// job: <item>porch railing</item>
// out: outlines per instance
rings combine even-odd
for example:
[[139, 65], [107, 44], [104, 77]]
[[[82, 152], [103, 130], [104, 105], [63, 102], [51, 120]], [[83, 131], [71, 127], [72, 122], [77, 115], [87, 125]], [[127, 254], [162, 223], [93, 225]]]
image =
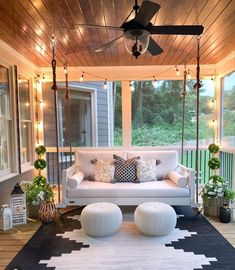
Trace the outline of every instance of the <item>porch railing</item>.
[[[231, 150], [222, 149], [220, 152], [221, 167], [220, 172], [220, 176], [227, 180], [230, 188], [234, 190], [235, 162], [235, 150]], [[199, 159], [199, 184], [205, 184], [208, 180], [212, 173], [208, 166], [208, 162], [211, 157], [211, 155], [206, 148], [201, 148], [198, 155]], [[54, 148], [47, 148], [47, 152], [46, 156], [47, 162], [47, 178], [51, 184], [56, 185], [57, 183], [57, 172], [56, 153]], [[71, 163], [74, 164], [75, 156], [74, 151], [72, 154], [72, 162], [70, 162], [70, 155], [68, 149], [60, 149], [59, 157], [60, 165], [60, 175], [62, 178], [62, 171], [69, 167]], [[187, 148], [189, 149], [185, 149], [183, 156], [183, 165], [195, 169], [195, 162], [196, 154], [195, 149], [191, 148]], [[176, 147], [172, 147], [169, 149], [175, 149], [180, 153], [180, 149]]]

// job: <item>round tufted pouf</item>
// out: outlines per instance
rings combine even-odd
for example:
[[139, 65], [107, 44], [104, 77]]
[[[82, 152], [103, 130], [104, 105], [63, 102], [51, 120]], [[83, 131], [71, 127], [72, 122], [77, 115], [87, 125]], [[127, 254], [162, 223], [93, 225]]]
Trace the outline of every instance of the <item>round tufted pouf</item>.
[[166, 235], [170, 234], [175, 227], [176, 225], [176, 214], [174, 209], [169, 205], [164, 203], [156, 202], [147, 202], [149, 203], [144, 203], [139, 205], [136, 209], [134, 215], [134, 220], [135, 224], [141, 233], [146, 234], [146, 235], [159, 236]]
[[106, 236], [110, 235], [116, 232], [121, 227], [122, 221], [122, 213], [120, 209], [117, 205], [111, 203], [101, 202], [99, 203], [94, 203], [89, 205], [84, 208], [81, 214], [81, 225], [84, 231], [89, 235], [97, 237]]

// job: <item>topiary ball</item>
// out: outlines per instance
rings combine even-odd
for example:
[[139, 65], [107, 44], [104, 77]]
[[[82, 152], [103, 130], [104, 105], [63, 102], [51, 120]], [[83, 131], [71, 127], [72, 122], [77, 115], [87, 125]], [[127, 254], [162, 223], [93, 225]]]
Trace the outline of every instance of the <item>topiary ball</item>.
[[219, 169], [221, 164], [221, 163], [219, 159], [214, 157], [215, 158], [211, 158], [208, 162], [208, 165], [210, 169], [215, 170]]
[[37, 154], [37, 155], [41, 156], [39, 155], [44, 155], [46, 152], [46, 147], [44, 145], [40, 145], [36, 147], [35, 150], [35, 151]]
[[38, 170], [42, 170], [46, 168], [46, 160], [42, 159], [37, 159], [34, 163], [34, 167]]
[[211, 175], [209, 179], [211, 180], [212, 178], [213, 182], [223, 182], [223, 179], [218, 175], [213, 175], [212, 177]]
[[213, 143], [209, 145], [208, 148], [209, 152], [214, 154], [219, 152], [219, 146]]
[[41, 187], [44, 187], [46, 185], [47, 181], [45, 177], [41, 175], [39, 175], [35, 177], [34, 180], [34, 181], [36, 184], [37, 185]]

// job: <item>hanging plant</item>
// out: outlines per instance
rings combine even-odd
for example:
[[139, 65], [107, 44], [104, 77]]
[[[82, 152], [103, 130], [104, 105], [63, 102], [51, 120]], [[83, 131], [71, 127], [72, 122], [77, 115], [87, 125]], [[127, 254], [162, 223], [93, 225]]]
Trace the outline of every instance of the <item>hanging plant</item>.
[[218, 170], [220, 168], [221, 164], [220, 160], [218, 158], [214, 157], [212, 158], [208, 161], [208, 165], [210, 169], [214, 170]]
[[208, 149], [210, 153], [215, 154], [219, 152], [219, 146], [213, 143], [209, 145]]

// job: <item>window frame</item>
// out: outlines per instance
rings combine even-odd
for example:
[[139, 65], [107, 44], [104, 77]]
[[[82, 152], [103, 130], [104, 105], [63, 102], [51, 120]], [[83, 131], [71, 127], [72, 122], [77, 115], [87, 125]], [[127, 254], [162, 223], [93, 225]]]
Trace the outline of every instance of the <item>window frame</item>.
[[[32, 80], [23, 75], [19, 74], [18, 75], [18, 94], [19, 118], [20, 138], [20, 150], [22, 149], [22, 145], [21, 128], [21, 124], [26, 122], [29, 123], [30, 123], [30, 128], [29, 135], [30, 133], [29, 144], [30, 148], [28, 152], [29, 152], [29, 161], [22, 163], [22, 158], [21, 161], [21, 165], [20, 163], [22, 173], [27, 171], [33, 168], [33, 160], [34, 154], [33, 154], [34, 134], [34, 126], [33, 122], [34, 116], [33, 103], [34, 105], [33, 93], [33, 89]], [[21, 119], [20, 104], [20, 85], [19, 87], [20, 81], [19, 83], [20, 78], [21, 78], [28, 81], [29, 91], [29, 119]]]
[[220, 132], [219, 130], [220, 138], [220, 143], [223, 148], [235, 149], [235, 146], [227, 145], [225, 144], [224, 139], [224, 98], [225, 88], [224, 86], [225, 78], [233, 73], [235, 73], [235, 69], [233, 69], [223, 75], [220, 80], [220, 91], [221, 89], [220, 98], [220, 105], [219, 103], [220, 111], [220, 126], [219, 124]]

